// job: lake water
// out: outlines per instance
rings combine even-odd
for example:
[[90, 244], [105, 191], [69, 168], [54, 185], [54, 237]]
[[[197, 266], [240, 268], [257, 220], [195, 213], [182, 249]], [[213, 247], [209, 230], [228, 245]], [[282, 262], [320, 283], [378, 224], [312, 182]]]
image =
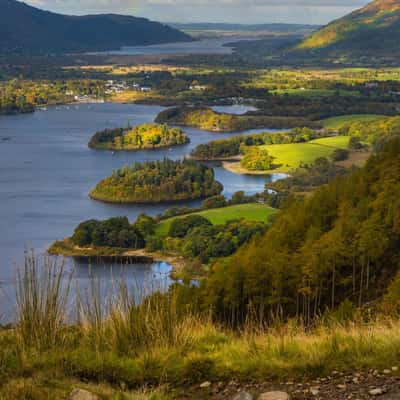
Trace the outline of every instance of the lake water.
[[245, 39], [242, 37], [230, 37], [228, 38], [221, 38], [203, 39], [192, 42], [186, 42], [170, 43], [166, 44], [145, 46], [123, 47], [119, 50], [105, 52], [108, 54], [119, 55], [177, 55], [200, 54], [232, 54], [233, 47], [224, 45]]
[[[87, 143], [95, 131], [107, 128], [127, 125], [128, 121], [132, 125], [151, 122], [163, 108], [158, 106], [105, 103], [49, 107], [47, 111], [38, 111], [32, 114], [9, 116], [0, 116], [0, 290], [0, 317], [8, 313], [14, 304], [13, 293], [17, 266], [22, 265], [25, 248], [33, 248], [37, 254], [42, 254], [54, 240], [62, 239], [72, 234], [74, 227], [84, 220], [94, 218], [103, 219], [115, 216], [128, 216], [132, 222], [139, 213], [145, 212], [150, 215], [156, 215], [172, 205], [116, 205], [100, 203], [89, 199], [88, 194], [98, 181], [111, 174], [112, 170], [133, 162], [167, 158], [180, 159], [187, 155], [196, 145], [216, 139], [229, 137], [233, 134], [212, 133], [189, 128], [185, 130], [191, 138], [191, 144], [175, 148], [150, 151], [112, 153], [107, 151], [96, 151], [88, 148]], [[219, 167], [215, 167], [216, 179], [224, 184], [224, 194], [228, 196], [239, 190], [243, 190], [249, 194], [263, 191], [267, 177], [235, 175]], [[151, 264], [136, 264], [127, 271], [138, 282], [157, 279], [165, 280], [170, 268], [166, 263]], [[75, 265], [77, 278], [84, 282], [89, 278], [88, 264], [77, 261]], [[110, 265], [103, 265], [92, 269], [98, 277], [110, 276]], [[217, 108], [225, 112], [244, 113], [248, 108], [243, 106]], [[113, 272], [119, 275], [121, 266], [115, 264]], [[197, 206], [200, 202], [189, 202], [181, 205]]]

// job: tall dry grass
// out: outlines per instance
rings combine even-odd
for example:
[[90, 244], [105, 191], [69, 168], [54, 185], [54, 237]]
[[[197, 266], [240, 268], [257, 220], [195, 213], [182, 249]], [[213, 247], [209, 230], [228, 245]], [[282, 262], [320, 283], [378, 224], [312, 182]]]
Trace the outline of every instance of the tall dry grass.
[[[115, 385], [123, 384], [130, 388], [151, 384], [186, 384], [206, 380], [256, 379], [314, 376], [327, 374], [334, 370], [349, 371], [400, 366], [400, 324], [398, 320], [384, 319], [368, 322], [323, 322], [311, 330], [296, 321], [272, 327], [250, 324], [241, 332], [223, 329], [204, 316], [191, 309], [182, 309], [177, 294], [173, 291], [168, 294], [154, 294], [149, 297], [140, 297], [134, 289], [128, 287], [125, 281], [115, 282], [111, 297], [106, 298], [100, 288], [100, 282], [92, 280], [85, 296], [71, 292], [73, 276], [65, 271], [65, 264], [49, 259], [39, 266], [36, 259], [29, 257], [19, 274], [17, 287], [18, 321], [15, 329], [0, 337], [0, 360], [5, 361], [4, 376], [11, 376], [24, 370], [27, 364], [30, 370], [45, 367], [70, 377]], [[24, 354], [17, 369], [12, 366], [13, 355], [6, 354], [1, 345], [15, 341]], [[71, 307], [75, 307], [76, 321], [70, 322]]]

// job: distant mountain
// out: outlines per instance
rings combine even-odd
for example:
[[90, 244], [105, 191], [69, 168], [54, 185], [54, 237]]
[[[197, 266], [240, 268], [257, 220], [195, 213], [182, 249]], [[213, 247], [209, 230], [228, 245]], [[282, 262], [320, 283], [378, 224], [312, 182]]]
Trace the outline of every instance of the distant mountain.
[[302, 42], [297, 48], [307, 50], [334, 51], [345, 51], [357, 54], [378, 54], [394, 52], [399, 53], [400, 29], [400, 0], [374, 0], [366, 6], [344, 17], [334, 21], [316, 32]]
[[54, 52], [95, 51], [115, 49], [125, 46], [146, 45], [173, 42], [188, 41], [192, 40], [190, 36], [174, 28], [142, 18], [110, 14], [79, 16], [68, 16], [45, 11], [15, 0], [0, 0], [0, 52], [28, 52], [33, 53]]
[[320, 26], [312, 25], [300, 24], [278, 23], [254, 24], [241, 24], [219, 23], [174, 23], [170, 25], [178, 29], [185, 31], [230, 31], [232, 32], [237, 31], [241, 32], [268, 31], [280, 33], [290, 33], [299, 31], [308, 30], [308, 31], [317, 29]]

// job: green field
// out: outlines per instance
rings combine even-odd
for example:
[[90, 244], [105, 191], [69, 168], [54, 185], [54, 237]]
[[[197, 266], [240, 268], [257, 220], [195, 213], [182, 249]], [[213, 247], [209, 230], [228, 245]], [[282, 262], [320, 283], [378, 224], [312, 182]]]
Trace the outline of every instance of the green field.
[[357, 114], [347, 115], [329, 118], [322, 121], [325, 128], [330, 129], [338, 129], [344, 125], [348, 124], [348, 123], [373, 121], [377, 119], [384, 118], [384, 116], [372, 114], [361, 115]]
[[335, 149], [348, 147], [349, 137], [343, 136], [339, 136], [337, 137], [332, 137], [317, 139], [313, 141], [305, 143], [271, 145], [261, 146], [262, 148], [267, 150], [269, 154], [275, 157], [274, 164], [281, 166], [274, 170], [274, 172], [289, 172], [300, 167], [301, 164], [312, 164], [317, 158], [324, 157], [329, 157]]
[[[242, 218], [253, 221], [266, 221], [269, 217], [277, 212], [276, 210], [266, 205], [262, 204], [251, 203], [249, 204], [243, 204], [216, 209], [212, 209], [199, 212], [194, 214], [200, 215], [208, 219], [214, 225], [220, 225], [232, 220]], [[178, 217], [172, 218], [163, 221], [158, 224], [156, 231], [157, 235], [163, 236], [167, 235], [172, 221], [176, 218], [181, 218], [185, 216]]]
[[342, 96], [357, 96], [359, 93], [355, 91], [343, 90], [338, 91], [330, 89], [310, 89], [297, 88], [293, 89], [282, 89], [272, 90], [271, 93], [282, 95], [302, 96], [305, 97], [327, 97], [332, 96], [338, 94]]

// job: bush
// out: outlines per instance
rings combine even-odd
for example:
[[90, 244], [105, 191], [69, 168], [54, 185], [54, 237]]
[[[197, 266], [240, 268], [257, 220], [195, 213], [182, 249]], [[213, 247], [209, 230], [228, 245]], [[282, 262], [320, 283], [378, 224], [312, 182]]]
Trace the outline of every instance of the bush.
[[192, 215], [182, 218], [176, 218], [171, 224], [169, 231], [169, 236], [176, 238], [181, 238], [185, 236], [190, 230], [196, 227], [203, 226], [212, 226], [211, 222], [207, 219], [201, 216], [197, 215]]
[[134, 226], [131, 225], [127, 217], [116, 217], [103, 221], [91, 220], [83, 222], [76, 228], [72, 238], [73, 243], [78, 246], [88, 246], [92, 245], [99, 246], [129, 248], [143, 248], [145, 243], [143, 236], [139, 230]]
[[363, 148], [364, 147], [359, 138], [352, 136], [349, 141], [349, 143], [348, 148], [351, 150], [359, 150]]
[[332, 161], [343, 161], [348, 159], [349, 155], [349, 151], [344, 149], [335, 149], [331, 156]]
[[227, 201], [224, 195], [218, 195], [209, 198], [203, 201], [200, 208], [205, 209], [222, 208], [227, 206]]

